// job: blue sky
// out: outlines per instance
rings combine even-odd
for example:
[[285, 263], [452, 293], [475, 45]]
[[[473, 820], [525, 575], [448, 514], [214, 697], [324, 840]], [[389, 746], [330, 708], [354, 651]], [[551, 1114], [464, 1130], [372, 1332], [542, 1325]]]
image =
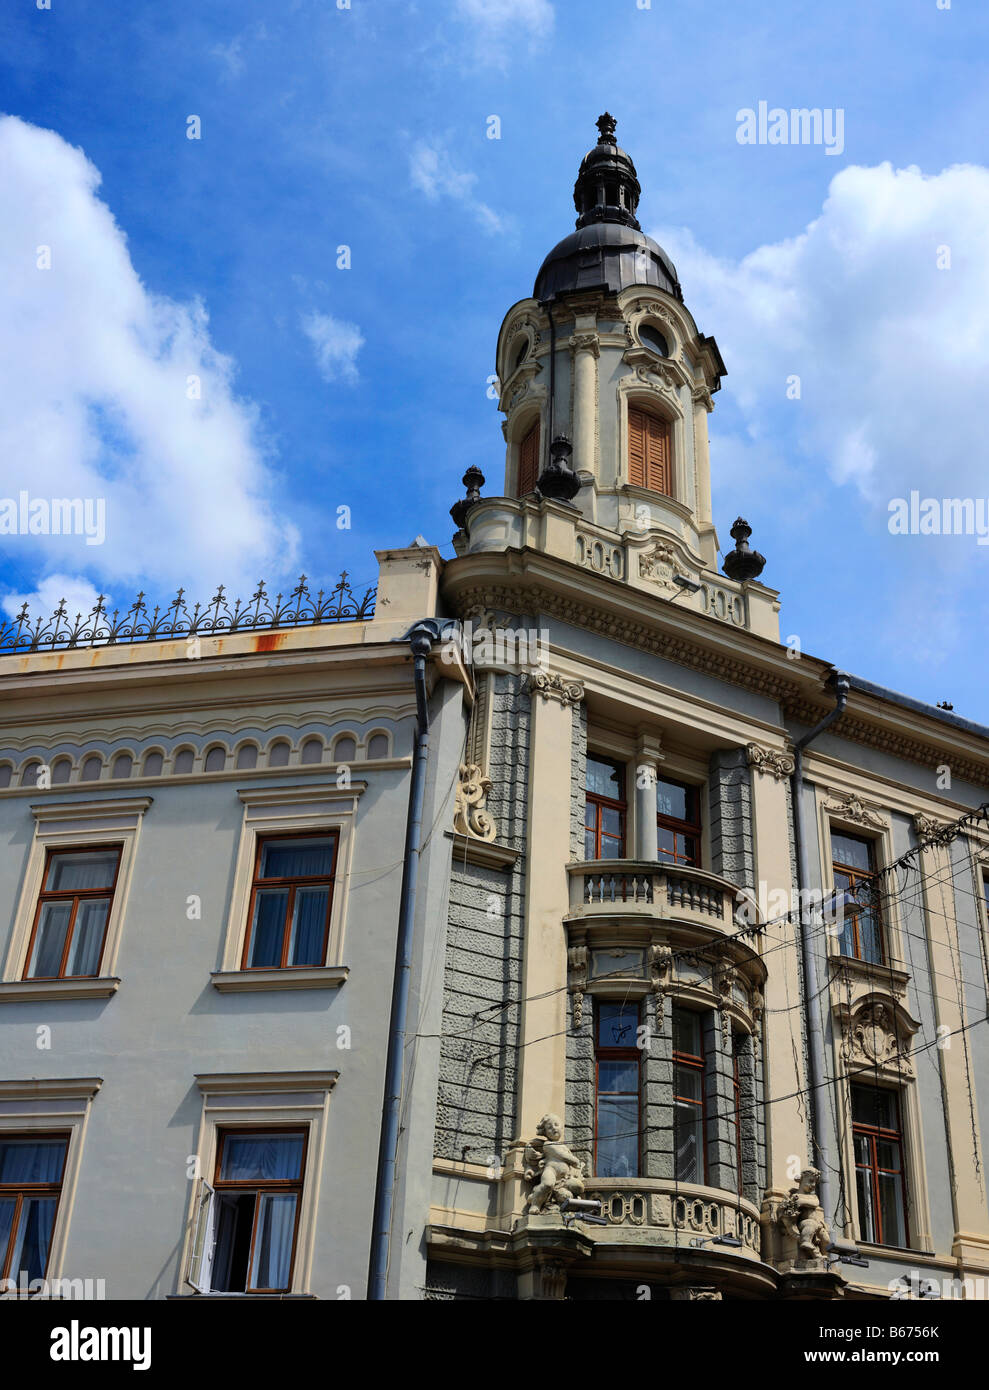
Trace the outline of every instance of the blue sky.
[[[9, 398], [0, 411], [0, 496], [107, 481], [107, 539], [3, 537], [2, 593], [50, 599], [61, 586], [83, 601], [95, 585], [126, 606], [139, 588], [167, 598], [180, 583], [207, 598], [218, 581], [244, 593], [259, 575], [282, 587], [301, 571], [330, 587], [344, 567], [361, 584], [377, 573], [372, 551], [424, 535], [451, 555], [449, 510], [470, 463], [500, 492], [504, 453], [498, 411], [486, 391], [498, 328], [509, 305], [528, 294], [544, 253], [573, 227], [572, 182], [601, 110], [612, 110], [643, 185], [640, 221], [672, 254], [700, 330], [715, 335], [730, 369], [711, 421], [715, 517], [725, 549], [733, 517], [746, 514], [782, 602], [782, 630], [809, 651], [887, 685], [989, 724], [983, 641], [988, 550], [972, 537], [890, 536], [887, 502], [898, 495], [989, 497], [981, 415], [989, 357], [987, 110], [983, 67], [989, 12], [968, 0], [754, 4], [619, 0], [369, 0], [181, 5], [132, 0], [95, 9], [52, 0], [52, 10], [8, 6], [0, 17], [0, 125], [0, 197], [18, 210], [1, 232], [0, 359]], [[739, 145], [736, 112], [759, 104], [843, 109], [844, 148]], [[180, 389], [195, 372], [207, 399], [197, 414]], [[39, 278], [33, 250], [52, 244], [52, 272]], [[802, 398], [787, 400], [784, 382], [799, 374]], [[202, 139], [186, 139], [188, 116], [201, 118]], [[487, 139], [488, 116], [501, 118], [501, 139]], [[339, 245], [350, 247], [351, 269], [337, 269]], [[337, 528], [338, 507], [350, 507], [351, 529]]]

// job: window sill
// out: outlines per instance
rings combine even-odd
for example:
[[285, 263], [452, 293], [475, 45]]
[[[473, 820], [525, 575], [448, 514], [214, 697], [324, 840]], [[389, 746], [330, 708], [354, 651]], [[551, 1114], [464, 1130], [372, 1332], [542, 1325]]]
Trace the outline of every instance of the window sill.
[[180, 1300], [191, 1301], [241, 1300], [262, 1301], [283, 1301], [316, 1300], [318, 1296], [311, 1293], [244, 1293], [217, 1291], [203, 1293], [197, 1292], [166, 1295], [166, 1301]]
[[0, 1004], [41, 1001], [51, 1001], [59, 999], [87, 999], [110, 998], [117, 990], [121, 982], [119, 977], [78, 978], [36, 980], [30, 979], [0, 982]]
[[327, 988], [338, 988], [345, 982], [349, 974], [349, 967], [335, 966], [223, 971], [211, 972], [211, 983], [218, 992], [241, 992]]

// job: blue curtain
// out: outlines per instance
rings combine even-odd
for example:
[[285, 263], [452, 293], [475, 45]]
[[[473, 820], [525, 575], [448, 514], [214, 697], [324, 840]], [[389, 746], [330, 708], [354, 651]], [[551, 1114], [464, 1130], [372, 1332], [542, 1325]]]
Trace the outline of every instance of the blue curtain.
[[289, 963], [295, 966], [323, 964], [324, 941], [328, 903], [328, 889], [302, 889], [296, 890], [289, 954]]
[[225, 1140], [220, 1178], [226, 1181], [243, 1182], [299, 1179], [301, 1175], [303, 1137], [297, 1134], [253, 1135], [228, 1135]]
[[293, 841], [270, 841], [265, 844], [262, 855], [261, 874], [262, 878], [298, 878], [322, 876], [329, 877], [333, 872], [334, 842], [331, 838]]

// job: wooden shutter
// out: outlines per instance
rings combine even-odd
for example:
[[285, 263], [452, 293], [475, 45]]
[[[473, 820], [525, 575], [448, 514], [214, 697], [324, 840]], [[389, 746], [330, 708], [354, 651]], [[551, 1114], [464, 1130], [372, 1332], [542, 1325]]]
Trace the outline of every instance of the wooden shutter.
[[519, 448], [518, 497], [522, 497], [535, 490], [539, 469], [539, 454], [540, 428], [538, 420], [523, 438]]
[[628, 411], [629, 446], [629, 480], [631, 484], [672, 496], [670, 458], [670, 430], [668, 422], [644, 411], [630, 407]]

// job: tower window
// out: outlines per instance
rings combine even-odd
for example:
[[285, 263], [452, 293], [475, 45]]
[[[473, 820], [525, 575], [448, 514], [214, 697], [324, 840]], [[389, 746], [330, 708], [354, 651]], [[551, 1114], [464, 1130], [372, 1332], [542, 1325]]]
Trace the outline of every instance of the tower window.
[[669, 356], [669, 346], [666, 339], [658, 329], [649, 323], [640, 327], [638, 331], [639, 338], [643, 345], [653, 350], [664, 358]]
[[522, 340], [521, 345], [518, 349], [514, 360], [513, 371], [518, 369], [527, 358], [529, 351], [529, 342], [527, 338]]
[[631, 484], [649, 489], [669, 496], [673, 496], [672, 483], [670, 433], [669, 423], [660, 417], [631, 406], [628, 411], [629, 445], [629, 480]]
[[519, 448], [518, 487], [518, 496], [523, 497], [535, 490], [539, 468], [540, 427], [537, 420], [522, 439]]

